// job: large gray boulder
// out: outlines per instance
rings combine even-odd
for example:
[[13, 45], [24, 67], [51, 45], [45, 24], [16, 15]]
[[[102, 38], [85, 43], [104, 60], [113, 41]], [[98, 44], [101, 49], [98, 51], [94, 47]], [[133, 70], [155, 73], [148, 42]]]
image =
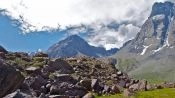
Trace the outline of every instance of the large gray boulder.
[[13, 92], [19, 88], [23, 82], [24, 78], [19, 71], [18, 71], [12, 66], [7, 64], [1, 60], [0, 61], [0, 98], [2, 98], [4, 96]]
[[57, 82], [53, 84], [50, 89], [50, 94], [53, 95], [61, 95], [74, 96], [78, 96], [82, 97], [87, 93], [89, 92], [83, 87], [76, 85], [75, 85], [65, 82], [59, 83], [61, 82]]
[[69, 74], [74, 72], [72, 66], [69, 65], [66, 61], [59, 59], [54, 59], [50, 61], [47, 67], [46, 65], [43, 70], [45, 72], [55, 72], [56, 71], [61, 74]]
[[2, 98], [37, 98], [35, 97], [29, 92], [23, 92], [19, 90], [18, 90], [14, 92], [10, 94], [9, 94]]

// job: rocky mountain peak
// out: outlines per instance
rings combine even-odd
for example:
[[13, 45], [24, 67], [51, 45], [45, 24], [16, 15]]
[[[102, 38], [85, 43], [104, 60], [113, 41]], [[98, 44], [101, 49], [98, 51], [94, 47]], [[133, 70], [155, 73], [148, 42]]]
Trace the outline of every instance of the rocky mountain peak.
[[85, 40], [79, 36], [77, 35], [73, 35], [69, 36], [65, 39], [68, 41], [79, 42], [80, 41], [85, 42]]
[[170, 2], [166, 1], [168, 2], [161, 3], [163, 2], [157, 2], [153, 5], [151, 15], [150, 14], [151, 17], [157, 15], [163, 14], [167, 16], [172, 15], [173, 15], [174, 11], [174, 3]]
[[163, 3], [155, 3], [152, 8], [152, 12], [151, 12], [150, 16], [143, 25], [140, 31], [137, 35], [135, 39], [132, 41], [132, 45], [130, 51], [133, 52], [143, 55], [146, 53], [154, 53], [164, 48], [165, 47], [169, 47], [173, 46], [175, 40], [174, 31], [175, 31], [173, 27], [174, 27], [175, 24], [174, 23], [175, 20], [174, 17], [175, 16], [174, 3], [169, 2], [165, 2]]
[[47, 53], [48, 53], [50, 57], [68, 57], [81, 56], [98, 57], [105, 56], [109, 56], [117, 52], [119, 50], [117, 49], [105, 50], [105, 48], [101, 47], [95, 47], [88, 44], [84, 39], [77, 35], [72, 35], [59, 42], [53, 45], [48, 49]]
[[[117, 66], [119, 69], [123, 69], [128, 72], [132, 76], [137, 76], [145, 78], [144, 76], [149, 76], [150, 74], [153, 75], [157, 76], [158, 73], [166, 75], [173, 74], [174, 74], [174, 70], [171, 71], [172, 68], [174, 68], [175, 60], [174, 62], [175, 54], [175, 8], [174, 3], [169, 2], [166, 2], [162, 3], [156, 3], [153, 5], [151, 14], [142, 26], [140, 31], [138, 33], [134, 39], [124, 44], [124, 46], [117, 52], [116, 57], [117, 57], [119, 62]], [[165, 78], [162, 75], [161, 78]], [[144, 73], [144, 75], [140, 75]]]

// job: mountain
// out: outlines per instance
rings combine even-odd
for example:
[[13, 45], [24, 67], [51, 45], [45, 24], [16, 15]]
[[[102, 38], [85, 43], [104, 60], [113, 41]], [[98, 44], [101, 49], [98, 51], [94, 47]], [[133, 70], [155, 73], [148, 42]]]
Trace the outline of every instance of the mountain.
[[157, 80], [175, 80], [175, 79], [171, 77], [174, 77], [175, 73], [175, 21], [175, 7], [174, 3], [168, 2], [161, 3], [159, 2], [160, 3], [155, 3], [152, 8], [152, 11], [150, 15], [141, 28], [141, 29], [133, 40], [129, 41], [126, 43], [124, 45], [117, 53], [116, 56], [118, 60], [118, 65], [115, 66], [129, 73], [129, 75], [139, 78], [145, 78]]
[[7, 51], [4, 47], [0, 46], [0, 52], [7, 53]]
[[63, 40], [53, 45], [49, 48], [47, 52], [49, 55], [49, 56], [53, 58], [58, 57], [68, 57], [79, 56], [83, 56], [98, 57], [109, 56], [116, 53], [118, 49], [105, 50], [105, 48], [99, 47], [95, 47], [90, 45], [83, 39], [79, 36], [77, 35], [72, 35]]

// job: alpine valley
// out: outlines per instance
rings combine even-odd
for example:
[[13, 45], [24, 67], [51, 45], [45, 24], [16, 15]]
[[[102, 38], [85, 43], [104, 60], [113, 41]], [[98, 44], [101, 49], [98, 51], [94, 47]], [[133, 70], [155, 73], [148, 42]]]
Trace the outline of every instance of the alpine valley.
[[[13, 52], [0, 45], [0, 98], [174, 98], [175, 93], [175, 4], [167, 1], [168, 2], [157, 2], [152, 6], [152, 10], [149, 16], [138, 32], [133, 32], [133, 34], [137, 33], [136, 37], [123, 44], [123, 45], [120, 49], [116, 48], [112, 48], [111, 50], [107, 50], [103, 47], [96, 47], [91, 45], [84, 39], [86, 35], [78, 36], [80, 35], [71, 35], [64, 39], [52, 45], [45, 51], [41, 51], [29, 53], [19, 51], [17, 52]], [[48, 32], [46, 30], [46, 36], [44, 33], [44, 40], [36, 40], [46, 46], [47, 42], [46, 38], [51, 38], [47, 36]], [[113, 26], [109, 26], [116, 29], [106, 33], [113, 37], [111, 33], [119, 33], [114, 31], [120, 26]], [[19, 38], [24, 37], [23, 35], [19, 37], [14, 37], [20, 39], [20, 45], [24, 43], [25, 45], [28, 44], [24, 42]], [[109, 29], [104, 24], [105, 31]], [[25, 6], [22, 1], [21, 0], [20, 5]], [[10, 43], [16, 47], [17, 44]], [[36, 42], [30, 39], [31, 43]], [[11, 8], [20, 9], [17, 7], [13, 7]], [[66, 31], [63, 31], [63, 37]], [[92, 29], [90, 33], [94, 33]], [[2, 28], [0, 24], [0, 31]], [[62, 34], [58, 37], [61, 38]], [[120, 30], [124, 32], [126, 30]], [[25, 17], [24, 20], [19, 21], [25, 21]], [[31, 36], [36, 36], [35, 34]], [[25, 37], [24, 39], [29, 37]], [[37, 48], [34, 44], [35, 48]]]

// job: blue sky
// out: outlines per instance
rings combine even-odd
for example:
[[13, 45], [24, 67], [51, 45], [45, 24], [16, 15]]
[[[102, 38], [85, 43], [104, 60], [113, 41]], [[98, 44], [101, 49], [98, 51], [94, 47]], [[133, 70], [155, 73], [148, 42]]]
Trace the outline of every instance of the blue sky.
[[33, 52], [39, 50], [37, 49], [47, 50], [47, 48], [57, 42], [63, 38], [65, 33], [63, 32], [56, 32], [48, 33], [47, 31], [45, 32], [34, 32], [26, 34], [23, 34], [19, 28], [19, 27], [12, 24], [12, 20], [8, 17], [3, 15], [0, 15], [0, 45], [1, 45], [7, 49], [7, 50], [12, 51], [18, 51]]

